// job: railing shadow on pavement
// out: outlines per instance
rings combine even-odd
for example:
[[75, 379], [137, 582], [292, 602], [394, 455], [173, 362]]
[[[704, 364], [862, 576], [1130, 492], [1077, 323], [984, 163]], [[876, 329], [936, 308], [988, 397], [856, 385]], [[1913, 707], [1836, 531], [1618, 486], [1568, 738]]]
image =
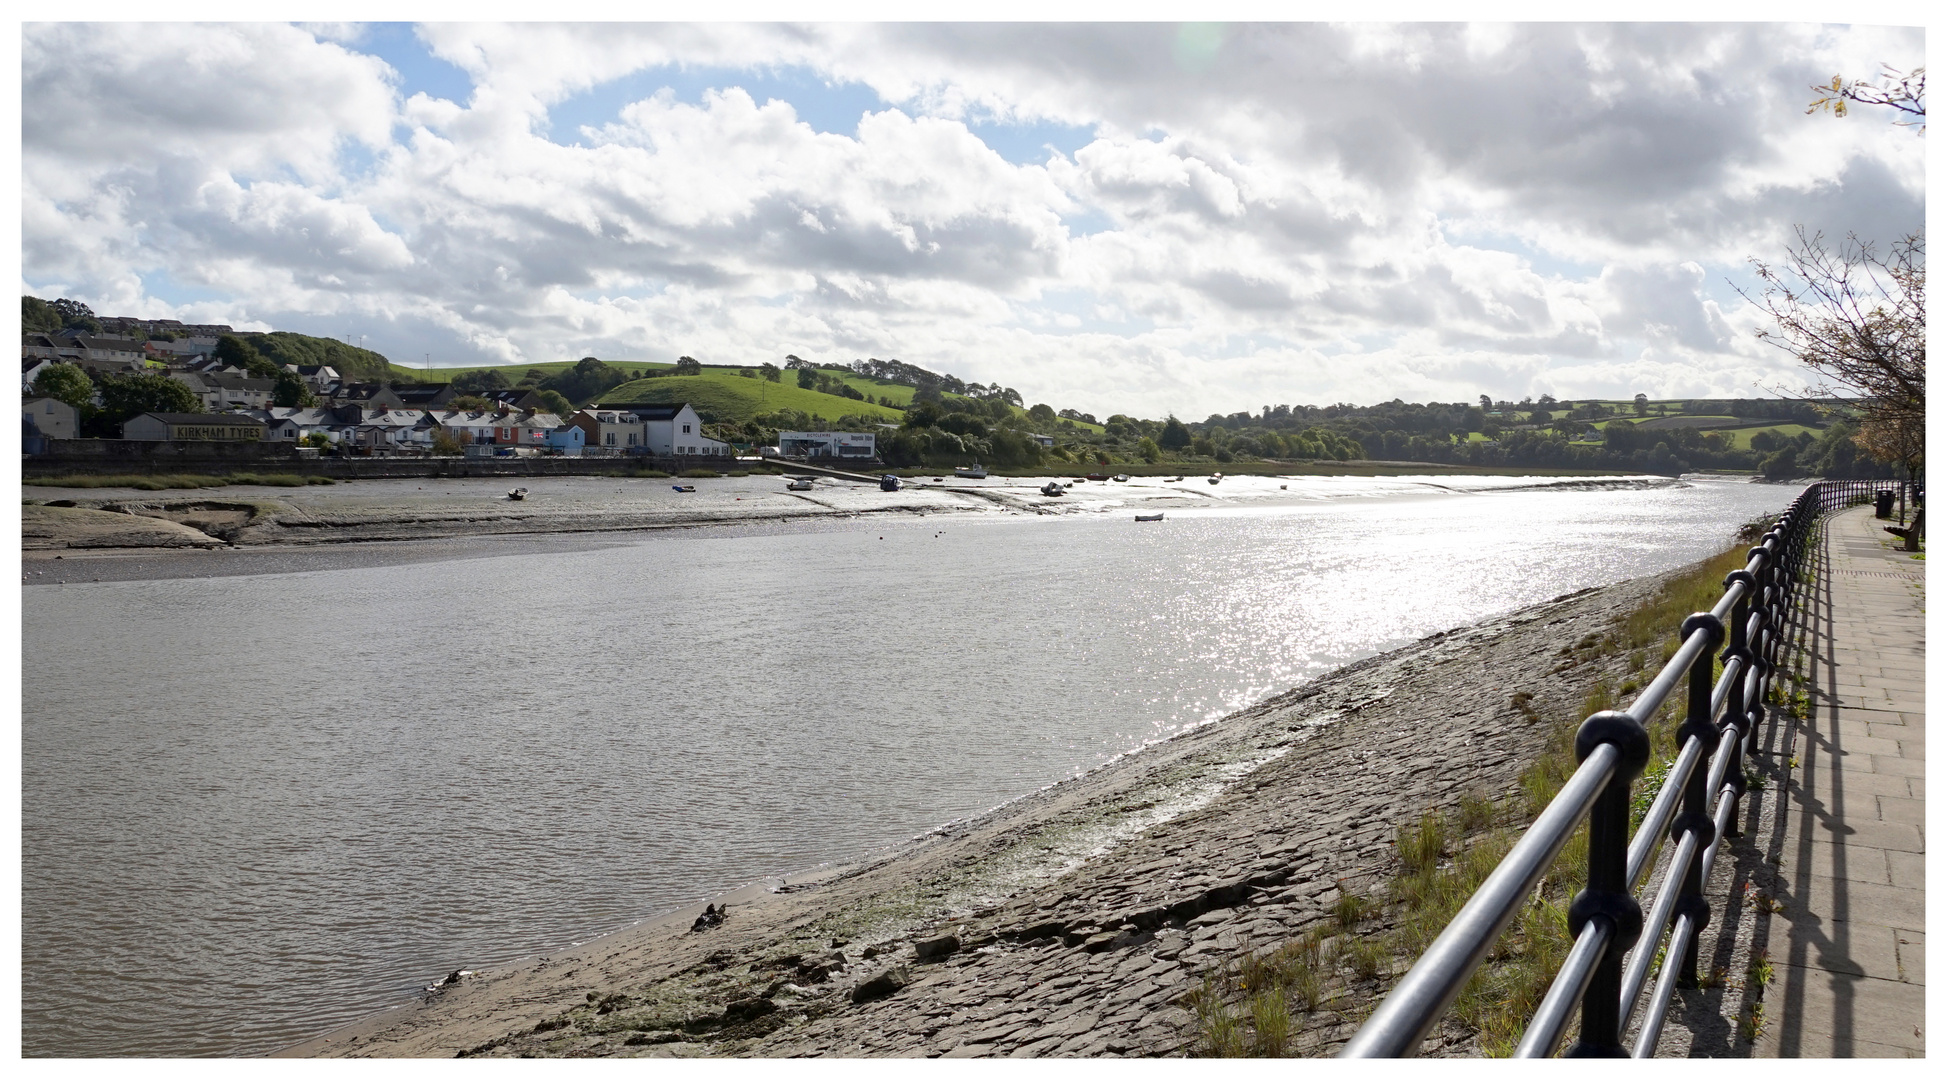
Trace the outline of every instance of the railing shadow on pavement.
[[[1725, 591], [1712, 610], [1690, 615], [1679, 630], [1680, 647], [1628, 707], [1587, 717], [1576, 735], [1578, 770], [1338, 1055], [1344, 1058], [1407, 1057], [1415, 1054], [1585, 818], [1589, 823], [1587, 886], [1571, 903], [1567, 922], [1574, 944], [1513, 1053], [1517, 1058], [1554, 1055], [1580, 1006], [1579, 1038], [1565, 1053], [1575, 1057], [1652, 1057], [1677, 987], [1698, 986], [1699, 936], [1712, 915], [1703, 890], [1725, 839], [1739, 823], [1750, 755], [1761, 740], [1775, 748], [1776, 732], [1767, 705], [1788, 634], [1809, 630], [1806, 615], [1830, 614], [1829, 579], [1814, 542], [1825, 514], [1870, 500], [1885, 481], [1825, 481], [1806, 488], [1725, 581]], [[1677, 757], [1633, 837], [1629, 826], [1631, 786], [1651, 756], [1646, 723], [1685, 683], [1687, 698]], [[1657, 861], [1667, 828], [1674, 852], [1646, 913], [1635, 893]], [[1827, 655], [1825, 700], [1836, 696]], [[1622, 1043], [1641, 1009], [1632, 1046]], [[1800, 609], [1801, 593], [1815, 605], [1810, 613]]]

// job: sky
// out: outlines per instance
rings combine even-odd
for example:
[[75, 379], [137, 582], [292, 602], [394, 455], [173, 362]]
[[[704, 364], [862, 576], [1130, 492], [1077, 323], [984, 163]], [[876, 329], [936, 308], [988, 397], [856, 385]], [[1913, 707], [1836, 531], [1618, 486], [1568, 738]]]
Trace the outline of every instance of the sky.
[[1887, 244], [1924, 224], [1926, 138], [1867, 109], [1844, 119], [1806, 114], [1813, 84], [1925, 64], [1922, 29], [1798, 24], [892, 24], [109, 24], [25, 24], [21, 39], [22, 293], [79, 298], [98, 312], [337, 336], [411, 366], [695, 358], [711, 364], [892, 359], [1018, 390], [1031, 405], [1195, 419], [1275, 404], [1585, 397], [1758, 396], [1804, 384], [1790, 358], [1755, 339], [1749, 259], [1780, 262], [1795, 226]]

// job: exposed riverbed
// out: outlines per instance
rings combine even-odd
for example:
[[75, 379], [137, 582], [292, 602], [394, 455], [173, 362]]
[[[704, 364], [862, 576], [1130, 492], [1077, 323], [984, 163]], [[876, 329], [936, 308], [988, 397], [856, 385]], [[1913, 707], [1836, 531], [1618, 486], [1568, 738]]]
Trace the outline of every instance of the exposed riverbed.
[[[187, 495], [277, 500], [291, 515], [395, 529], [406, 516], [448, 531], [433, 540], [99, 558], [29, 557], [23, 597], [23, 1040], [27, 1054], [235, 1054], [267, 1051], [402, 1000], [435, 976], [541, 954], [768, 875], [867, 854], [1217, 718], [1361, 657], [1569, 592], [1675, 567], [1717, 548], [1741, 522], [1784, 506], [1790, 489], [1730, 483], [1540, 486], [1507, 478], [1226, 480], [1215, 495], [1156, 480], [1080, 488], [1049, 518], [1028, 494], [883, 493], [846, 486], [817, 517], [768, 513], [781, 480], [749, 476], [672, 492], [667, 481], [531, 480], [529, 501], [559, 523], [667, 513], [706, 530], [516, 537], [480, 480]], [[1137, 525], [1132, 511], [1167, 508], [1166, 522]]]

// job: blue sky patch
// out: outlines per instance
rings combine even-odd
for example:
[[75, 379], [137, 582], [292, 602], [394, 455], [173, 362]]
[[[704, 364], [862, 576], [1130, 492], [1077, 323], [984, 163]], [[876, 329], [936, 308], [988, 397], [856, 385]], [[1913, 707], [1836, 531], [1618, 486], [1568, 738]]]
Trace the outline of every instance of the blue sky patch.
[[461, 105], [467, 104], [473, 92], [471, 77], [461, 68], [432, 55], [419, 39], [410, 23], [366, 23], [364, 35], [350, 47], [356, 51], [382, 58], [401, 75], [401, 98], [408, 98], [421, 91], [433, 98], [443, 98]]
[[809, 68], [793, 67], [762, 70], [743, 70], [714, 67], [685, 68], [664, 66], [647, 69], [602, 84], [553, 106], [549, 111], [548, 139], [560, 145], [573, 145], [581, 141], [581, 129], [616, 123], [624, 106], [649, 98], [665, 87], [671, 90], [678, 101], [699, 106], [706, 91], [741, 87], [759, 107], [772, 98], [790, 103], [800, 121], [809, 124], [816, 132], [853, 136], [864, 113], [883, 110], [888, 106], [870, 87], [856, 83], [830, 84]]
[[1601, 274], [1603, 267], [1600, 263], [1584, 263], [1559, 257], [1542, 250], [1517, 235], [1470, 228], [1466, 223], [1441, 216], [1438, 220], [1443, 233], [1451, 244], [1514, 254], [1524, 259], [1535, 273], [1543, 276], [1575, 281], [1591, 280]]
[[1086, 236], [1115, 230], [1115, 224], [1104, 211], [1092, 207], [1078, 213], [1061, 215], [1061, 221], [1072, 236]]
[[1017, 165], [1046, 165], [1052, 151], [1072, 158], [1077, 151], [1095, 140], [1094, 126], [1077, 126], [1048, 121], [1025, 123], [998, 122], [991, 119], [973, 119], [967, 123], [968, 129], [1005, 160]]

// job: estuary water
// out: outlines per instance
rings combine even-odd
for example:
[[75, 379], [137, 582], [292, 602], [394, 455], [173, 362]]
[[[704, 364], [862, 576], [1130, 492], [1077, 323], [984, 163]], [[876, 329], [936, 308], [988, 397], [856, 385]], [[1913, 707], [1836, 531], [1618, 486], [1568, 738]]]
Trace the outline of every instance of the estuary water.
[[268, 1052], [391, 1005], [455, 968], [480, 968], [546, 953], [766, 876], [859, 856], [1004, 802], [1369, 655], [1567, 592], [1672, 568], [1719, 550], [1743, 521], [1780, 512], [1796, 489], [1712, 481], [1610, 488], [1495, 477], [1431, 483], [1392, 478], [1304, 482], [1261, 498], [1173, 511], [1159, 524], [1116, 513], [843, 521], [753, 534], [664, 533], [496, 556], [244, 576], [74, 584], [23, 589], [22, 1039], [28, 1056], [243, 1055]]

